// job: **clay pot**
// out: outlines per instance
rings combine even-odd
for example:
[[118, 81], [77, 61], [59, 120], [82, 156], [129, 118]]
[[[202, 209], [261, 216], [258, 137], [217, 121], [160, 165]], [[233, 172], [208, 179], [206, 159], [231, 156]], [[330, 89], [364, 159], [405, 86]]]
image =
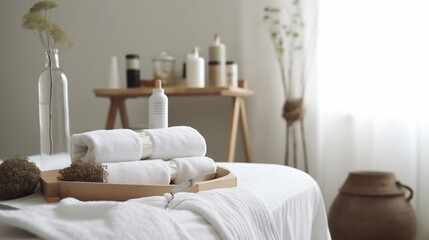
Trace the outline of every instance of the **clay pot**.
[[[393, 173], [383, 172], [351, 172], [340, 190], [330, 209], [328, 220], [332, 238], [334, 240], [414, 240], [416, 235], [416, 218], [410, 202], [413, 196], [413, 191], [408, 187], [398, 182]], [[409, 191], [408, 197], [405, 197], [405, 188]]]

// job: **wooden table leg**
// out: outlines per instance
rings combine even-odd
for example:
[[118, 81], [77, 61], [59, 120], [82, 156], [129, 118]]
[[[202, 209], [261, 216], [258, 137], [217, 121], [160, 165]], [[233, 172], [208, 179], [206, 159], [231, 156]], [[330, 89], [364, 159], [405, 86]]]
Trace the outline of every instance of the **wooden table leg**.
[[116, 117], [116, 114], [119, 106], [119, 102], [118, 99], [114, 98], [110, 98], [110, 105], [107, 120], [106, 124], [105, 129], [113, 129]]
[[233, 162], [234, 160], [236, 142], [237, 130], [239, 117], [240, 107], [240, 101], [238, 97], [233, 97], [233, 102], [231, 118], [230, 127], [229, 138], [229, 142], [227, 152], [227, 162]]
[[246, 116], [245, 103], [244, 98], [240, 97], [239, 99], [240, 103], [240, 119], [242, 135], [244, 148], [245, 152], [246, 160], [248, 162], [252, 162], [250, 149], [250, 145], [248, 128], [247, 115]]
[[127, 113], [125, 102], [125, 99], [120, 99], [119, 104], [119, 110], [121, 119], [122, 127], [125, 128], [130, 128]]

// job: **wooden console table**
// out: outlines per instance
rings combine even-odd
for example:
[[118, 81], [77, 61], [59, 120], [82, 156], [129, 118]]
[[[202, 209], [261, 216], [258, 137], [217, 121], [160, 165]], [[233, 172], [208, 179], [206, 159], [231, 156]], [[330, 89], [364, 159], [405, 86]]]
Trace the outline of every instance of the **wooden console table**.
[[[241, 127], [246, 160], [248, 162], [252, 162], [251, 158], [248, 126], [244, 98], [254, 95], [254, 92], [248, 89], [244, 81], [240, 81], [240, 87], [236, 88], [231, 87], [227, 88], [219, 87], [193, 88], [179, 87], [164, 87], [165, 94], [169, 97], [190, 96], [213, 96], [232, 97], [232, 111], [230, 123], [229, 140], [227, 151], [227, 156], [226, 160], [233, 163], [234, 159], [237, 133], [239, 122]], [[129, 98], [148, 97], [152, 94], [152, 88], [144, 87], [140, 88], [114, 89], [95, 89], [93, 90], [96, 97], [104, 97], [110, 99], [110, 105], [105, 129], [112, 129], [114, 126], [116, 115], [119, 109], [122, 127], [130, 129], [125, 100]]]

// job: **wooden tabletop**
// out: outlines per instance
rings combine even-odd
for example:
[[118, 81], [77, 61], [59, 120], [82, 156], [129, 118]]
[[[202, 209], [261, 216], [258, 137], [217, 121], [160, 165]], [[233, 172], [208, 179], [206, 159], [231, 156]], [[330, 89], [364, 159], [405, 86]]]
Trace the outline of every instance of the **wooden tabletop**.
[[[203, 88], [189, 88], [182, 86], [168, 86], [164, 88], [165, 95], [170, 96], [235, 96], [246, 97], [253, 96], [254, 92], [246, 88], [236, 87], [213, 87], [211, 86]], [[153, 88], [147, 87], [142, 87], [138, 88], [112, 89], [94, 89], [93, 91], [96, 97], [106, 97], [110, 98], [119, 97], [129, 98], [138, 97], [149, 97], [152, 93]]]

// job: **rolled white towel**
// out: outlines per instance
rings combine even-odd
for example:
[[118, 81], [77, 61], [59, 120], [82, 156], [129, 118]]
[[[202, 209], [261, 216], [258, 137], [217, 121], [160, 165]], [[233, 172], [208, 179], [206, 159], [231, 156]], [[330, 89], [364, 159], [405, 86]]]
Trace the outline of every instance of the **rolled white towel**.
[[211, 158], [207, 157], [188, 157], [184, 158], [176, 158], [170, 159], [175, 165], [177, 172], [174, 182], [175, 184], [179, 184], [184, 181], [191, 179], [195, 179], [202, 178], [207, 175], [216, 172], [217, 166], [215, 162]]
[[176, 127], [163, 128], [155, 129], [151, 129], [143, 130], [150, 136], [152, 143], [152, 153], [150, 157], [152, 159], [165, 159], [163, 160], [171, 159], [177, 157], [205, 156], [207, 147], [204, 137], [195, 129], [187, 126], [178, 126]]
[[89, 162], [102, 162], [100, 163], [112, 162], [135, 161], [141, 159], [143, 152], [143, 146], [140, 138], [134, 131], [127, 129], [115, 129], [113, 130], [98, 130], [72, 135], [71, 139], [72, 145], [72, 161], [81, 159], [81, 160]]
[[109, 183], [130, 184], [159, 184], [166, 185], [170, 184], [171, 176], [170, 178], [171, 171], [169, 167], [165, 161], [161, 160], [146, 160], [142, 161], [125, 162], [113, 163], [104, 163], [103, 166], [108, 174], [107, 178]]

